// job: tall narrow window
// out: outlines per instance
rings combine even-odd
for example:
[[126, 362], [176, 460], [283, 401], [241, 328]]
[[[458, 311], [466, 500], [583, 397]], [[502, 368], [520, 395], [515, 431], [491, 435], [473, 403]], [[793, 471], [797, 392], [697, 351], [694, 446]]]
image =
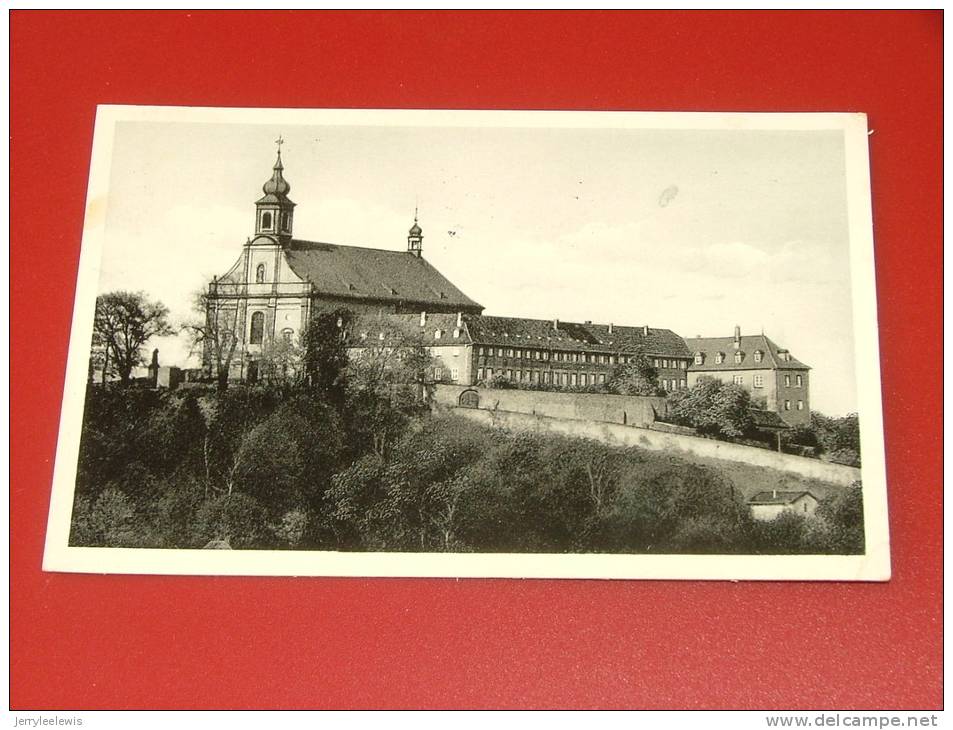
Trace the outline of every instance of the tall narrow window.
[[261, 226], [263, 230], [270, 230], [272, 227], [272, 213], [267, 211], [262, 213], [261, 220]]
[[265, 282], [265, 276], [266, 268], [264, 263], [257, 265], [255, 279], [256, 283], [261, 283]]
[[263, 343], [264, 325], [264, 312], [254, 312], [251, 319], [251, 325], [249, 343], [255, 345], [260, 345]]
[[286, 232], [290, 231], [290, 214], [287, 212], [283, 212], [281, 217], [282, 225], [282, 230]]
[[796, 387], [802, 387], [802, 376], [800, 375], [796, 375], [795, 378]]
[[791, 380], [790, 375], [785, 375], [784, 378], [784, 383], [785, 387], [790, 387], [791, 383]]

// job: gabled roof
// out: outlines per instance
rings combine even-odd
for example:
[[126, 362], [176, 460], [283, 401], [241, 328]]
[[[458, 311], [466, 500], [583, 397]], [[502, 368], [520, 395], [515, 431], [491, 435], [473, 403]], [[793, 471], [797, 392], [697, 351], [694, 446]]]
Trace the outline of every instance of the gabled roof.
[[312, 282], [316, 293], [342, 297], [422, 304], [431, 303], [442, 308], [457, 308], [463, 311], [481, 311], [483, 306], [469, 298], [424, 259], [406, 251], [385, 250], [292, 239], [283, 249], [293, 272], [302, 279]]
[[492, 316], [464, 317], [473, 342], [482, 345], [499, 345], [515, 347], [545, 348], [559, 350], [616, 353], [621, 352], [633, 353], [640, 350], [648, 355], [688, 358], [690, 354], [685, 347], [684, 341], [673, 331], [655, 328], [648, 328], [648, 335], [641, 327], [621, 327], [613, 325], [611, 334], [608, 326], [549, 320]]
[[[704, 362], [700, 364], [691, 363], [689, 370], [698, 372], [711, 371], [766, 369], [797, 370], [806, 370], [810, 367], [792, 357], [785, 362], [778, 353], [783, 350], [765, 335], [741, 335], [739, 349], [734, 348], [735, 341], [733, 337], [703, 338], [686, 338], [684, 342], [691, 356], [700, 352], [704, 357]], [[734, 355], [739, 350], [745, 355], [741, 363], [735, 363]], [[755, 362], [754, 353], [759, 350], [764, 354], [761, 363]], [[723, 352], [725, 356], [723, 363], [717, 363], [716, 355]]]
[[820, 501], [814, 495], [807, 491], [781, 491], [773, 490], [759, 492], [749, 498], [748, 503], [754, 505], [787, 505], [792, 504], [805, 495], [810, 497], [816, 501]]

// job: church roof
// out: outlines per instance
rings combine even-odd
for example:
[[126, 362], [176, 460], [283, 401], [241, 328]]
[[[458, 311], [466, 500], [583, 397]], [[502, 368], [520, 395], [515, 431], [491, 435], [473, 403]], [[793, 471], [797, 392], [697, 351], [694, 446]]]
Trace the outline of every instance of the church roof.
[[385, 250], [292, 239], [284, 249], [291, 269], [299, 277], [312, 282], [316, 292], [335, 296], [398, 302], [431, 303], [442, 308], [457, 308], [463, 311], [482, 310], [483, 306], [469, 298], [423, 258], [406, 251]]
[[[735, 350], [733, 337], [700, 338], [686, 338], [685, 343], [690, 353], [701, 353], [705, 358], [702, 364], [691, 363], [690, 370], [699, 372], [712, 371], [766, 369], [808, 370], [809, 366], [792, 357], [786, 361], [778, 354], [785, 351], [766, 336], [761, 335], [745, 335], [740, 337], [740, 347]], [[741, 363], [735, 363], [734, 354], [739, 349], [744, 355]], [[755, 362], [754, 352], [762, 351], [762, 362]], [[723, 362], [718, 363], [716, 357], [719, 352], [725, 355]]]

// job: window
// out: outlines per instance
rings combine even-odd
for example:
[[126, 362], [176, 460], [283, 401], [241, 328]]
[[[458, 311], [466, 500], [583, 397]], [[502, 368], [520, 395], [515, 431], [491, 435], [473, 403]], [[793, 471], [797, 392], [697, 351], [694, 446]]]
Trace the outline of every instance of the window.
[[518, 358], [522, 358], [522, 350], [517, 349], [515, 352], [515, 357]]
[[256, 269], [255, 279], [256, 283], [265, 283], [266, 269], [265, 264], [259, 264]]
[[514, 379], [514, 375], [513, 370], [509, 369], [506, 372], [506, 376], [508, 380], [513, 381]]
[[477, 380], [479, 381], [484, 379], [484, 369], [482, 368], [478, 368], [477, 371]]
[[482, 356], [484, 352], [483, 347], [477, 347], [476, 350], [476, 352], [478, 356]]
[[443, 376], [443, 369], [440, 367], [434, 367], [434, 380], [438, 381], [442, 380]]
[[456, 381], [459, 379], [459, 370], [456, 368], [452, 368], [451, 371], [451, 380]]
[[757, 364], [758, 363], [762, 362], [763, 356], [763, 352], [759, 350], [758, 350], [754, 352], [754, 360]]
[[285, 343], [289, 345], [292, 343], [293, 330], [289, 328], [282, 329], [282, 336]]
[[577, 385], [577, 373], [573, 372], [570, 377], [570, 382], [573, 386]]
[[261, 226], [262, 230], [271, 230], [272, 226], [272, 213], [267, 211], [262, 213], [261, 220]]
[[550, 381], [550, 374], [547, 370], [542, 373], [542, 382], [548, 384]]
[[802, 381], [802, 376], [800, 375], [796, 375], [795, 377], [795, 381], [796, 387], [802, 387], [803, 382]]
[[739, 351], [735, 353], [734, 358], [734, 362], [737, 364], [743, 363], [742, 362], [744, 358], [744, 353], [740, 351]]
[[757, 374], [753, 376], [753, 386], [756, 388], [761, 388], [764, 386], [763, 379], [763, 375]]
[[744, 385], [744, 376], [740, 374], [737, 374], [733, 376], [733, 383], [736, 385]]
[[442, 335], [442, 331], [440, 329], [436, 329], [434, 333], [434, 340], [441, 339]]
[[282, 231], [290, 231], [290, 214], [287, 212], [283, 212], [281, 217], [282, 223]]
[[720, 352], [716, 354], [716, 363], [719, 364], [723, 363], [725, 359], [725, 354], [721, 352]]
[[788, 412], [791, 408], [791, 404], [790, 400], [785, 400], [784, 403], [784, 410]]
[[486, 371], [486, 379], [489, 380], [493, 378], [494, 372], [492, 368], [487, 368]]
[[599, 374], [599, 383], [603, 385], [606, 381], [606, 375], [604, 374]]
[[803, 504], [803, 510], [806, 514], [808, 511], [808, 503], [805, 501]]
[[541, 352], [537, 350], [535, 351], [534, 352], [534, 357], [536, 360], [540, 360], [541, 358]]
[[790, 387], [791, 383], [791, 380], [790, 375], [785, 375], [784, 378], [784, 383], [785, 387]]
[[453, 337], [457, 340], [460, 336], [460, 330], [459, 328], [455, 328], [453, 332]]
[[683, 360], [684, 361], [680, 361], [680, 369], [685, 370], [687, 370], [688, 366], [688, 362]]
[[797, 403], [797, 410], [801, 411], [804, 410], [804, 404], [802, 400], [798, 400]]
[[696, 354], [695, 352], [694, 360], [695, 364], [699, 365], [703, 364], [704, 360], [704, 356], [702, 353], [698, 352]]
[[681, 378], [679, 386], [681, 389], [685, 389], [687, 386], [686, 380]]
[[254, 312], [251, 318], [251, 322], [249, 342], [254, 345], [260, 345], [263, 343], [264, 329], [264, 313], [259, 311], [258, 312]]
[[509, 357], [513, 357], [513, 350], [510, 348], [509, 347], [506, 351], [506, 356]]

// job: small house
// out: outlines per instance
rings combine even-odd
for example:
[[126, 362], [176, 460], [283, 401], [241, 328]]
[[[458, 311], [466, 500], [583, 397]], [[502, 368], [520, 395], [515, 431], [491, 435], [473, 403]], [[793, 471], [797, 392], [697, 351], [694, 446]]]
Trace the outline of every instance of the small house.
[[786, 491], [773, 490], [759, 492], [752, 496], [748, 501], [754, 520], [767, 521], [773, 520], [785, 511], [791, 511], [809, 517], [813, 516], [819, 503], [818, 499], [808, 491]]

